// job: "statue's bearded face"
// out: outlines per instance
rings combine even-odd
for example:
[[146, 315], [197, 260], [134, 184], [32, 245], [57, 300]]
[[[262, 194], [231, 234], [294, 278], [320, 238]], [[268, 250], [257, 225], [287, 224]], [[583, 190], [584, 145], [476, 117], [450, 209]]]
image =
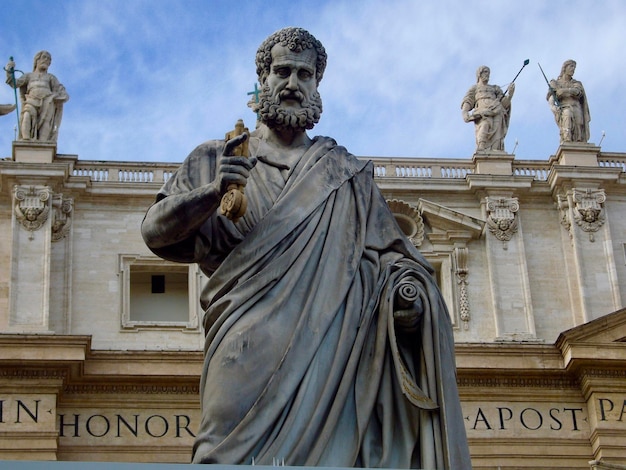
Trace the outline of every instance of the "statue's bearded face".
[[47, 71], [49, 67], [51, 64], [51, 56], [48, 54], [42, 54], [38, 59], [36, 63], [36, 69], [39, 71]]
[[255, 109], [259, 114], [260, 120], [273, 130], [290, 130], [303, 131], [307, 129], [312, 129], [319, 120], [322, 110], [321, 98], [317, 90], [317, 84], [315, 76], [316, 52], [312, 49], [307, 49], [301, 52], [294, 52], [283, 46], [277, 45], [272, 48], [272, 63], [270, 72], [263, 86]]

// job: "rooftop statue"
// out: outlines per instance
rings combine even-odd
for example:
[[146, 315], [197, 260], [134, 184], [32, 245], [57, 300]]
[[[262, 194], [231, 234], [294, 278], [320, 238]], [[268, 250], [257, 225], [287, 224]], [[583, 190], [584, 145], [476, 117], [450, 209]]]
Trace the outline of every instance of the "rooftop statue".
[[477, 83], [468, 90], [462, 101], [461, 108], [464, 122], [473, 122], [475, 126], [476, 151], [486, 151], [491, 150], [504, 151], [504, 140], [508, 131], [511, 107], [511, 102], [515, 89], [515, 84], [511, 83], [504, 93], [499, 86], [489, 84], [490, 70], [488, 66], [480, 66], [477, 71]]
[[[143, 239], [155, 254], [176, 262], [197, 263], [210, 279], [201, 296], [206, 338], [204, 367], [201, 379], [202, 418], [194, 447], [193, 463], [270, 465], [277, 461], [292, 466], [308, 466], [469, 469], [471, 465], [456, 383], [454, 344], [450, 318], [428, 262], [402, 233], [374, 181], [372, 163], [360, 161], [329, 137], [309, 137], [307, 133], [319, 120], [323, 105], [317, 89], [326, 68], [327, 54], [321, 43], [303, 28], [287, 28], [270, 35], [259, 47], [255, 60], [262, 91], [251, 107], [260, 120], [255, 131], [248, 133], [241, 121], [225, 140], [211, 140], [197, 146], [159, 192], [142, 223]], [[234, 203], [235, 196], [224, 196], [231, 191], [245, 192], [247, 202]], [[225, 198], [228, 207], [219, 209]]]
[[19, 89], [22, 107], [19, 122], [20, 123], [18, 140], [28, 140], [50, 142], [56, 142], [63, 112], [63, 104], [70, 99], [64, 87], [53, 74], [48, 73], [48, 69], [51, 63], [51, 54], [46, 51], [40, 51], [35, 55], [33, 63], [33, 72], [23, 74], [19, 77], [15, 76], [15, 64], [11, 59], [6, 67], [6, 83], [14, 89]]
[[563, 63], [560, 74], [556, 80], [550, 80], [547, 99], [560, 131], [560, 142], [588, 142], [590, 136], [589, 123], [591, 119], [586, 96], [584, 88], [581, 82], [573, 78], [576, 66], [575, 60], [568, 60]]

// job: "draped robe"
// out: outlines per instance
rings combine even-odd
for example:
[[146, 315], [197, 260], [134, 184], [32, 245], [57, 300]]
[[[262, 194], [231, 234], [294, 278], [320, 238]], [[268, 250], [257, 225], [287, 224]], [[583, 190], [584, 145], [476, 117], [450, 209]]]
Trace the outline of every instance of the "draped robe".
[[560, 131], [561, 142], [588, 142], [590, 135], [589, 124], [591, 120], [589, 107], [584, 88], [581, 82], [572, 78], [567, 80], [560, 77], [556, 80], [551, 80], [550, 85], [554, 90], [564, 89], [568, 91], [562, 97], [558, 107], [554, 103], [554, 98], [549, 90], [546, 98], [550, 103], [556, 122], [559, 127]]
[[[54, 75], [49, 73], [31, 72], [16, 78], [14, 84], [12, 76], [7, 76], [6, 83], [12, 87], [20, 89], [22, 108], [20, 118], [20, 140], [57, 141], [59, 128], [62, 120], [64, 103], [70, 99], [64, 87]], [[24, 126], [24, 116], [28, 112], [31, 116], [30, 129]]]
[[509, 128], [511, 105], [510, 98], [504, 98], [504, 94], [499, 86], [479, 83], [470, 88], [464, 97], [461, 106], [468, 105], [470, 110], [481, 114], [481, 118], [474, 121], [477, 150], [499, 150], [504, 151], [504, 140]]
[[[453, 336], [449, 316], [427, 262], [401, 232], [373, 180], [372, 163], [361, 162], [329, 138], [318, 137], [293, 168], [285, 168], [261, 140], [250, 137], [250, 149], [260, 160], [251, 172], [245, 191], [249, 201], [246, 214], [235, 224], [217, 213], [212, 215], [189, 240], [152, 251], [172, 261], [197, 262], [210, 278], [201, 298], [206, 336], [204, 369], [201, 379], [202, 419], [194, 447], [194, 463], [251, 464], [272, 464], [275, 460], [290, 465], [407, 468], [471, 468], [456, 383]], [[156, 200], [195, 189], [213, 180], [224, 141], [210, 141], [196, 148], [161, 190]], [[402, 330], [394, 319], [399, 289], [404, 289], [424, 308], [417, 328]]]

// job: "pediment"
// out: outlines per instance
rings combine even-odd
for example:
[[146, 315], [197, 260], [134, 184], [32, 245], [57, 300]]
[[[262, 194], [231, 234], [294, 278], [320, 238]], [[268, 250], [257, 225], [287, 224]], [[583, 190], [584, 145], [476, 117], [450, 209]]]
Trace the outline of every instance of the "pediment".
[[482, 220], [449, 208], [421, 198], [418, 203], [418, 208], [422, 216], [432, 228], [442, 232], [464, 232], [468, 233], [471, 239], [478, 239], [483, 232], [486, 222]]
[[626, 308], [625, 308], [565, 331], [560, 334], [556, 342], [557, 346], [567, 343], [606, 343], [623, 343], [626, 348]]

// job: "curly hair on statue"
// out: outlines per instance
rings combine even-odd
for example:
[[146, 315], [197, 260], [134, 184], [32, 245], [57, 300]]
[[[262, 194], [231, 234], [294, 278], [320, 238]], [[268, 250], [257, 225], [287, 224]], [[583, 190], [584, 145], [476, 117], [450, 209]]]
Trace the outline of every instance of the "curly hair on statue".
[[278, 44], [286, 47], [290, 50], [298, 53], [311, 48], [315, 50], [317, 54], [316, 67], [316, 80], [319, 85], [326, 67], [327, 61], [327, 55], [322, 43], [310, 33], [302, 28], [294, 27], [288, 27], [275, 32], [271, 35], [262, 43], [257, 51], [255, 60], [259, 82], [263, 84], [270, 72], [272, 60], [271, 51], [274, 46]]

